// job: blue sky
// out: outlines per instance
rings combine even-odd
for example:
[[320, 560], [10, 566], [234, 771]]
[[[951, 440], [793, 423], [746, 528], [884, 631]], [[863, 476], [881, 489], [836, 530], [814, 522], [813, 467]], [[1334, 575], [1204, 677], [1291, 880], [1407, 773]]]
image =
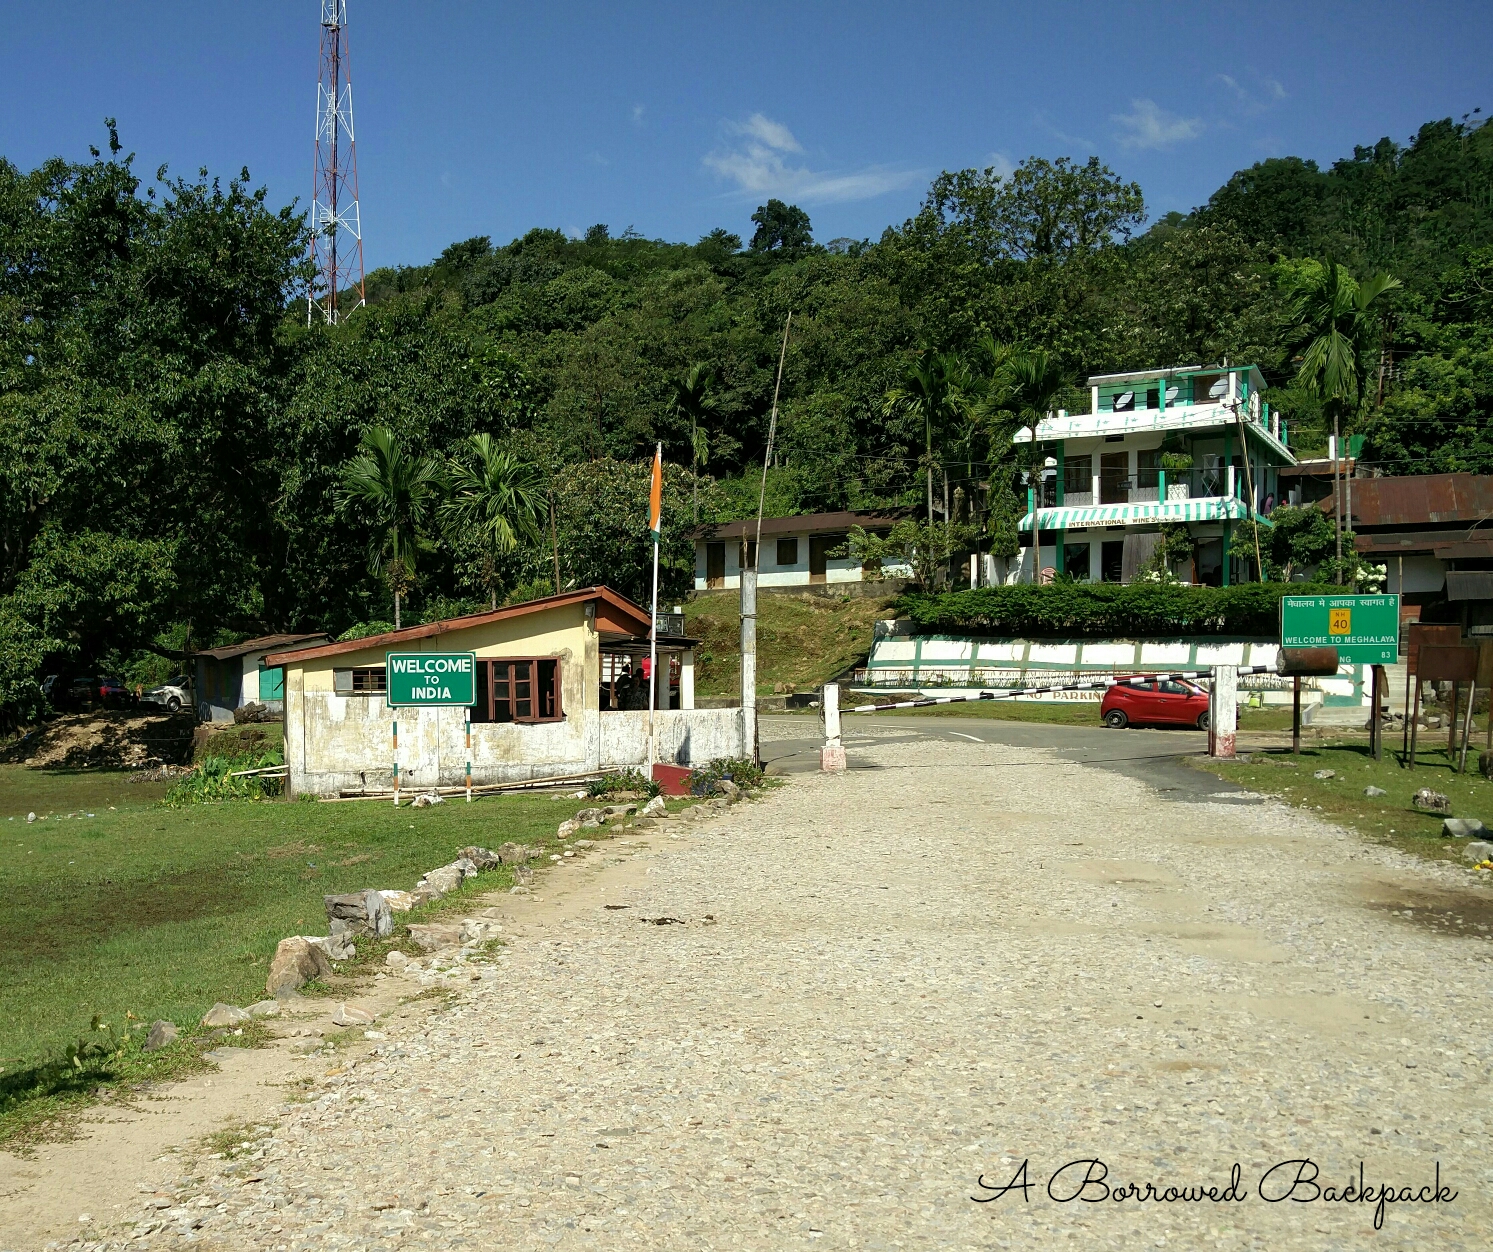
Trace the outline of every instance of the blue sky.
[[[942, 169], [1094, 154], [1143, 188], [1152, 215], [1197, 206], [1234, 171], [1270, 155], [1298, 154], [1325, 163], [1385, 134], [1404, 142], [1423, 121], [1493, 106], [1487, 3], [1023, 4], [428, 4], [413, 0], [348, 0], [366, 264], [423, 263], [452, 241], [483, 233], [502, 243], [536, 224], [579, 232], [594, 223], [690, 242], [718, 225], [749, 237], [751, 210], [771, 195], [803, 205], [819, 239], [874, 236], [914, 212], [930, 179]], [[244, 164], [277, 204], [310, 198], [319, 0], [48, 4], [2, 0], [0, 17], [0, 155], [27, 169], [53, 154], [82, 160], [112, 114], [140, 170], [236, 172]]]

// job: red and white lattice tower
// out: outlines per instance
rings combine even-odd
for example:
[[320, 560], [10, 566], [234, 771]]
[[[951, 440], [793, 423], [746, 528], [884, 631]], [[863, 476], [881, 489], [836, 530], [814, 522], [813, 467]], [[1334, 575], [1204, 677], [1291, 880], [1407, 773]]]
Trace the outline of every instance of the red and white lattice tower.
[[346, 0], [321, 0], [320, 70], [317, 97], [314, 185], [311, 209], [311, 258], [318, 272], [308, 299], [308, 325], [318, 308], [327, 323], [336, 323], [364, 303], [364, 276], [347, 28]]

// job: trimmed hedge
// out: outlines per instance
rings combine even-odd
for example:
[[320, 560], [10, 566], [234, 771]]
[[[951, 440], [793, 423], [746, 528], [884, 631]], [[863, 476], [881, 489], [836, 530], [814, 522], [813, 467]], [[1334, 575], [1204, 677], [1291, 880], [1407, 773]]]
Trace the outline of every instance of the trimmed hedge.
[[1218, 635], [1222, 636], [1279, 638], [1279, 601], [1282, 595], [1343, 594], [1343, 587], [1295, 583], [1250, 583], [1226, 588], [1143, 582], [1128, 584], [1020, 584], [937, 594], [909, 593], [898, 599], [896, 612], [911, 619], [921, 633], [982, 634], [1023, 638], [1136, 639]]

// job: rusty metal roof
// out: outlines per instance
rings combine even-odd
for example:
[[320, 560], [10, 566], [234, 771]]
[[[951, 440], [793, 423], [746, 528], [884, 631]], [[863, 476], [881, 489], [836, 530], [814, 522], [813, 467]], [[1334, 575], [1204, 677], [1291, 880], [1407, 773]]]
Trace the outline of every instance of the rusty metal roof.
[[[905, 510], [872, 513], [838, 512], [762, 519], [761, 532], [764, 538], [787, 534], [805, 534], [843, 532], [856, 525], [868, 530], [888, 528], [901, 517], [906, 515]], [[755, 538], [757, 523], [755, 517], [721, 524], [699, 526], [693, 533], [693, 538], [702, 539]]]
[[647, 638], [650, 628], [648, 611], [606, 586], [593, 586], [483, 612], [428, 623], [391, 632], [272, 655], [266, 659], [272, 665], [293, 664], [368, 649], [395, 647], [422, 639], [436, 637], [503, 620], [596, 601], [596, 628], [603, 639]]
[[221, 661], [233, 659], [257, 651], [272, 652], [319, 640], [327, 640], [331, 637], [324, 632], [297, 634], [278, 634], [254, 638], [238, 644], [214, 649], [200, 650], [194, 655]]
[[[1351, 487], [1355, 528], [1463, 523], [1470, 527], [1479, 522], [1493, 523], [1493, 476], [1458, 473], [1353, 480]], [[1328, 511], [1332, 507], [1330, 498], [1326, 503]]]

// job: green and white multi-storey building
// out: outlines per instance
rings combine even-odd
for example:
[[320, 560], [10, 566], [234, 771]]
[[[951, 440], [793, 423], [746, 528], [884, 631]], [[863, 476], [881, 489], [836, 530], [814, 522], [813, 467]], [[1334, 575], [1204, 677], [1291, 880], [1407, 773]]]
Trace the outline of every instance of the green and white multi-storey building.
[[[1265, 522], [1280, 499], [1278, 469], [1295, 464], [1282, 421], [1262, 399], [1265, 382], [1256, 366], [1191, 366], [1090, 377], [1091, 411], [1085, 415], [1060, 412], [1039, 424], [1036, 436], [1046, 467], [1040, 491], [1028, 487], [1027, 513], [1020, 524], [1025, 546], [1012, 574], [1017, 580], [1050, 579], [1057, 571], [1092, 581], [1127, 582], [1152, 567], [1163, 525], [1185, 524], [1194, 539], [1194, 553], [1170, 571], [1183, 581], [1224, 586], [1254, 578], [1254, 564], [1228, 555], [1235, 524], [1253, 517]], [[1016, 442], [1030, 443], [1031, 431], [1022, 431]], [[1028, 449], [1017, 458], [1030, 465]]]

